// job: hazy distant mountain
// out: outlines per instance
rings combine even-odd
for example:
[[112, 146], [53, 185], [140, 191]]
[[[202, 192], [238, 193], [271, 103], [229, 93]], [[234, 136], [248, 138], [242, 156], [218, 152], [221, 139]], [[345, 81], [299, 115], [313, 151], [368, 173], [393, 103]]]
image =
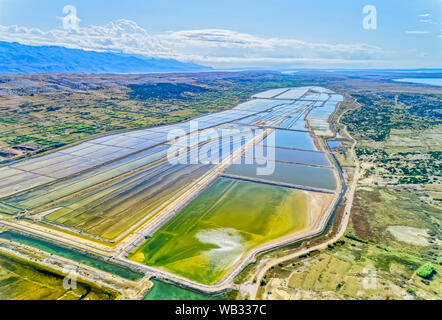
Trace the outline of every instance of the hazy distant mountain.
[[60, 73], [64, 72], [75, 73], [134, 73], [167, 72], [204, 71], [210, 70], [212, 68], [191, 63], [185, 63], [172, 59], [152, 58], [148, 58], [140, 56], [107, 52], [88, 51], [55, 46], [31, 46], [0, 41], [0, 74], [18, 74], [41, 73]]

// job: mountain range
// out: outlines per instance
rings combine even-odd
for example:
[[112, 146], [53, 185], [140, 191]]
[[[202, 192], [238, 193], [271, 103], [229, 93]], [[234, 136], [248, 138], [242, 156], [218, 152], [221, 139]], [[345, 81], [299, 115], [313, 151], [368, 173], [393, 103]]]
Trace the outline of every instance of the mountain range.
[[44, 73], [86, 73], [90, 74], [107, 73], [125, 74], [130, 73], [174, 72], [211, 71], [210, 67], [200, 65], [192, 63], [181, 62], [177, 60], [160, 58], [147, 57], [120, 53], [89, 51], [78, 49], [73, 49], [57, 46], [37, 46], [25, 45], [14, 42], [8, 42], [0, 41], [0, 74], [21, 74]]

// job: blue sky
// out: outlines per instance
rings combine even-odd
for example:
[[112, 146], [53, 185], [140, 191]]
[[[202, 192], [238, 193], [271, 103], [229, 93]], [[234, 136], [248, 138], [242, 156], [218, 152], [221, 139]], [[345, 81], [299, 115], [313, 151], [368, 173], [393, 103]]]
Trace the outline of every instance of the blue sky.
[[[304, 0], [225, 0], [221, 1], [201, 0], [119, 0], [95, 1], [77, 0], [0, 0], [0, 40], [21, 42], [27, 44], [53, 44], [90, 50], [117, 51], [184, 60], [222, 68], [243, 67], [294, 68], [302, 67], [357, 68], [390, 67], [397, 68], [442, 67], [442, 0], [364, 0]], [[80, 20], [73, 30], [63, 29], [61, 17], [66, 16], [62, 12], [64, 5], [73, 5]], [[363, 15], [362, 8], [367, 5], [375, 5], [377, 16], [377, 29], [366, 30], [362, 26]]]

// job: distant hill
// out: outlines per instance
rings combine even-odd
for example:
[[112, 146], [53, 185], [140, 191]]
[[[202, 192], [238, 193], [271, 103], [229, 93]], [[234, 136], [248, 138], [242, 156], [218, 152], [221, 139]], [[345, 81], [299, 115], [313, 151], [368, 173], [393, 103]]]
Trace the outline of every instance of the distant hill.
[[87, 51], [78, 49], [70, 49], [58, 46], [31, 46], [14, 43], [0, 41], [0, 74], [19, 74], [42, 73], [136, 73], [163, 72], [173, 72], [208, 71], [212, 68], [191, 63], [185, 63], [173, 59], [151, 58], [135, 55], [106, 52]]

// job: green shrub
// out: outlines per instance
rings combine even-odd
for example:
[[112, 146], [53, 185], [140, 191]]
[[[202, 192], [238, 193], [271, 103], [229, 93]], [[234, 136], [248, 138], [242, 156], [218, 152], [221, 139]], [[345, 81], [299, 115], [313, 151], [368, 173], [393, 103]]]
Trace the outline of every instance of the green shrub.
[[428, 263], [419, 268], [417, 271], [417, 275], [425, 279], [430, 279], [435, 271], [435, 267]]

